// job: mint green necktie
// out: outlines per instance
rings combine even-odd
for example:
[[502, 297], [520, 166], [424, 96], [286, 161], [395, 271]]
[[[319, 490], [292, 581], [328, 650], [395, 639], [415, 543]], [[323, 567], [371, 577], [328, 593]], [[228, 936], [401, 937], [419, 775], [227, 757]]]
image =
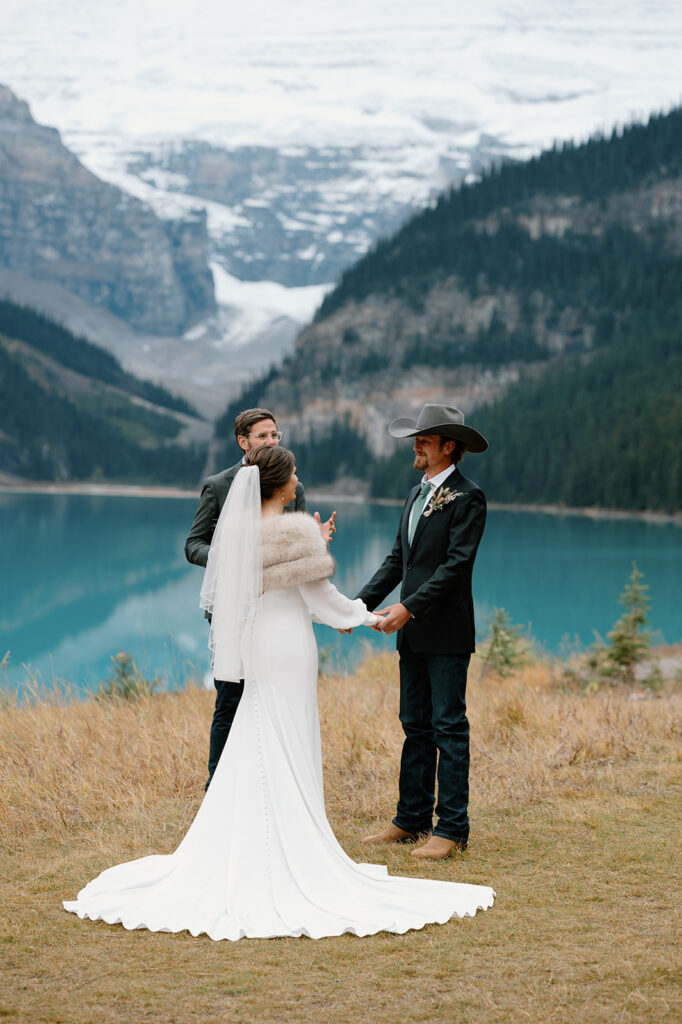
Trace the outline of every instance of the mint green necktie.
[[412, 508], [412, 515], [409, 533], [409, 543], [411, 546], [416, 529], [424, 508], [432, 489], [428, 481], [422, 484], [419, 495], [417, 497]]

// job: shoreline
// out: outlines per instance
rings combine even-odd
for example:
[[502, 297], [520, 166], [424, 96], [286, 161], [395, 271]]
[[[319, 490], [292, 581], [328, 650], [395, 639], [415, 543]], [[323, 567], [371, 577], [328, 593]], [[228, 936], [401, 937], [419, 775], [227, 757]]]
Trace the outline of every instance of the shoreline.
[[51, 483], [17, 484], [0, 483], [0, 496], [12, 494], [78, 495], [92, 496], [160, 498], [188, 498], [199, 499], [200, 488], [188, 489], [166, 486], [132, 485], [105, 483], [100, 484], [90, 483], [69, 483], [55, 484]]
[[[655, 510], [626, 510], [595, 507], [574, 507], [557, 504], [523, 503], [507, 503], [488, 501], [487, 505], [488, 511], [501, 511], [525, 513], [538, 513], [559, 516], [580, 516], [597, 519], [634, 519], [657, 523], [671, 523], [682, 527], [682, 512], [668, 513]], [[306, 490], [306, 497], [312, 500], [329, 503], [342, 502], [357, 504], [370, 504], [401, 507], [405, 499], [375, 498], [370, 499], [362, 496], [337, 494], [312, 488]]]
[[[0, 495], [25, 494], [72, 495], [118, 497], [199, 499], [200, 487], [189, 489], [179, 487], [104, 483], [18, 483], [0, 482]], [[580, 516], [595, 519], [632, 519], [659, 524], [670, 523], [682, 527], [682, 512], [669, 513], [653, 510], [627, 510], [596, 507], [573, 507], [556, 504], [488, 502], [488, 510], [527, 513], [538, 513], [559, 516]], [[321, 489], [311, 488], [306, 491], [310, 501], [329, 503], [372, 504], [383, 506], [402, 506], [403, 499], [379, 498], [370, 499], [362, 495], [327, 492]]]

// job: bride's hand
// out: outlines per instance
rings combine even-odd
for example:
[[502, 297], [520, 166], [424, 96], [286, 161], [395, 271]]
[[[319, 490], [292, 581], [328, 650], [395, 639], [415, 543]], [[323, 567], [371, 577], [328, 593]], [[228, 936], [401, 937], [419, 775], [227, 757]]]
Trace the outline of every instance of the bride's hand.
[[324, 524], [321, 521], [319, 512], [315, 512], [313, 517], [319, 525], [321, 532], [326, 544], [330, 543], [336, 530], [335, 523], [336, 515], [336, 511], [334, 511], [328, 520]]
[[397, 603], [378, 610], [374, 614], [381, 616], [381, 631], [387, 634], [392, 634], [404, 626], [411, 619], [411, 614], [405, 606], [400, 603]]

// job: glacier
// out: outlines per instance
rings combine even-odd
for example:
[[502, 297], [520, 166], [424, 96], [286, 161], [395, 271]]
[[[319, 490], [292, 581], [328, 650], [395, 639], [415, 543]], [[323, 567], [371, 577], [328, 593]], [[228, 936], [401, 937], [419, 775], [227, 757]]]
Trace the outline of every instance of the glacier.
[[349, 0], [343, 5], [320, 4], [317, 0], [253, 0], [247, 5], [230, 0], [199, 0], [190, 6], [177, 0], [118, 0], [117, 4], [95, 5], [89, 0], [2, 0], [2, 80], [30, 104], [35, 119], [59, 129], [65, 142], [96, 175], [147, 201], [161, 216], [172, 217], [198, 207], [206, 208], [221, 315], [209, 329], [214, 341], [236, 351], [268, 334], [268, 325], [278, 325], [277, 352], [285, 350], [342, 268], [442, 189], [502, 157], [524, 158], [559, 140], [584, 138], [679, 103], [681, 88], [679, 66], [682, 6], [669, 0], [602, 0], [597, 4], [574, 0], [551, 5], [537, 0], [454, 2], [446, 0]]

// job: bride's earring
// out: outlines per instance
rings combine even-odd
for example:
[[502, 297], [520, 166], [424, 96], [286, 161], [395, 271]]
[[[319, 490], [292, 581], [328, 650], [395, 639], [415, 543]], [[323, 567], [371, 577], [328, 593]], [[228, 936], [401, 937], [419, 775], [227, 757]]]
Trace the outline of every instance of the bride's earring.
[[285, 491], [283, 488], [281, 498], [282, 503], [286, 502], [285, 501]]

